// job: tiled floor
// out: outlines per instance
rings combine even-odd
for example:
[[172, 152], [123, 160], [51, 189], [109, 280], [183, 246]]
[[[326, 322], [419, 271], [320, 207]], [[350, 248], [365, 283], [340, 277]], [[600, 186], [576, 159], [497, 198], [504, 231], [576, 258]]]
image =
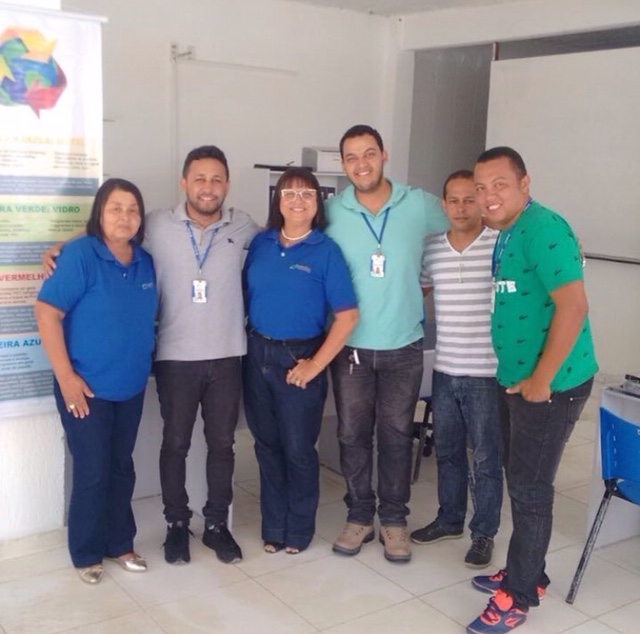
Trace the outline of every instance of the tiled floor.
[[[160, 499], [151, 497], [134, 503], [139, 529], [137, 549], [148, 558], [150, 569], [145, 575], [129, 574], [107, 561], [105, 580], [96, 588], [81, 583], [69, 562], [63, 530], [0, 544], [0, 634], [45, 634], [63, 632], [79, 634], [226, 633], [266, 633], [397, 634], [427, 632], [435, 634], [459, 634], [484, 606], [487, 597], [473, 590], [469, 582], [474, 573], [462, 564], [469, 538], [414, 548], [413, 560], [408, 564], [387, 563], [377, 540], [366, 546], [358, 557], [348, 558], [332, 554], [330, 545], [345, 519], [342, 478], [324, 469], [317, 536], [309, 550], [297, 556], [263, 553], [259, 533], [258, 479], [250, 436], [245, 431], [238, 433], [234, 533], [244, 549], [244, 561], [236, 565], [223, 565], [200, 543], [201, 521], [193, 526], [197, 538], [192, 540], [192, 563], [187, 566], [170, 566], [164, 563], [161, 545], [164, 534]], [[547, 566], [553, 582], [541, 607], [533, 610], [519, 633], [634, 634], [640, 631], [640, 537], [597, 550], [592, 558], [574, 607], [563, 602], [583, 545], [591, 473], [597, 399], [595, 394], [568, 446], [558, 477], [554, 529]], [[420, 481], [413, 488], [410, 528], [420, 527], [433, 518], [437, 508], [434, 458], [424, 459]], [[495, 564], [503, 564], [511, 525], [509, 509], [505, 504], [502, 526], [496, 542]]]

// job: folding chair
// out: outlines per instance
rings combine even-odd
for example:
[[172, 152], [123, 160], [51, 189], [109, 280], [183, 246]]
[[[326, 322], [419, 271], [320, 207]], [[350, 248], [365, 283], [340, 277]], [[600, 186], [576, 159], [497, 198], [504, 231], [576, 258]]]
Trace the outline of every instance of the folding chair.
[[431, 397], [433, 366], [435, 355], [435, 351], [431, 349], [425, 349], [423, 352], [423, 375], [418, 399], [426, 404], [422, 421], [414, 423], [414, 437], [418, 438], [418, 446], [412, 478], [412, 483], [415, 483], [419, 477], [422, 457], [430, 455], [433, 442], [432, 437], [428, 435], [432, 429], [432, 425], [430, 421], [431, 407]]
[[588, 538], [566, 599], [566, 603], [573, 604], [612, 497], [614, 496], [640, 506], [640, 425], [625, 421], [606, 409], [600, 407], [600, 430], [602, 473], [605, 487], [605, 491], [595, 518], [589, 533]]

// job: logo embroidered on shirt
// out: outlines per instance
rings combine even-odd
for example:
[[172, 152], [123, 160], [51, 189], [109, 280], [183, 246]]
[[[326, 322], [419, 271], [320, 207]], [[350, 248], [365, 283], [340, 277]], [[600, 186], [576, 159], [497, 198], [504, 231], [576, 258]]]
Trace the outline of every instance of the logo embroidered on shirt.
[[311, 272], [311, 267], [307, 265], [303, 264], [294, 264], [289, 267], [289, 268], [293, 270], [299, 270], [306, 273], [310, 274]]

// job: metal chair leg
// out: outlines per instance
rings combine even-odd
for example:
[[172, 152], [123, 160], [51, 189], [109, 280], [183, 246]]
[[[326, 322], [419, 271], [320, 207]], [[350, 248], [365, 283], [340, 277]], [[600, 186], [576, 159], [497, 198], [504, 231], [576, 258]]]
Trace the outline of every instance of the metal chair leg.
[[425, 400], [425, 409], [422, 423], [419, 432], [418, 445], [415, 462], [412, 479], [412, 485], [418, 480], [420, 472], [421, 464], [424, 448], [425, 448], [428, 423], [431, 411], [431, 405], [430, 400]]
[[615, 490], [615, 484], [606, 483], [606, 489], [602, 499], [597, 513], [593, 523], [579, 563], [577, 568], [568, 594], [566, 598], [566, 603], [573, 604], [583, 577], [585, 571], [602, 525], [608, 507]]

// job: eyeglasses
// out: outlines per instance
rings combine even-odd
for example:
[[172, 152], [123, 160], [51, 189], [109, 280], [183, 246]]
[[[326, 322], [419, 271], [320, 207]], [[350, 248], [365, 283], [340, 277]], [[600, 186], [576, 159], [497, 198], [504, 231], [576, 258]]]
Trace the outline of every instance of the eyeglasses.
[[315, 189], [303, 189], [299, 190], [289, 189], [282, 189], [280, 193], [283, 200], [290, 202], [295, 201], [298, 196], [305, 202], [310, 202], [316, 199], [317, 193]]

